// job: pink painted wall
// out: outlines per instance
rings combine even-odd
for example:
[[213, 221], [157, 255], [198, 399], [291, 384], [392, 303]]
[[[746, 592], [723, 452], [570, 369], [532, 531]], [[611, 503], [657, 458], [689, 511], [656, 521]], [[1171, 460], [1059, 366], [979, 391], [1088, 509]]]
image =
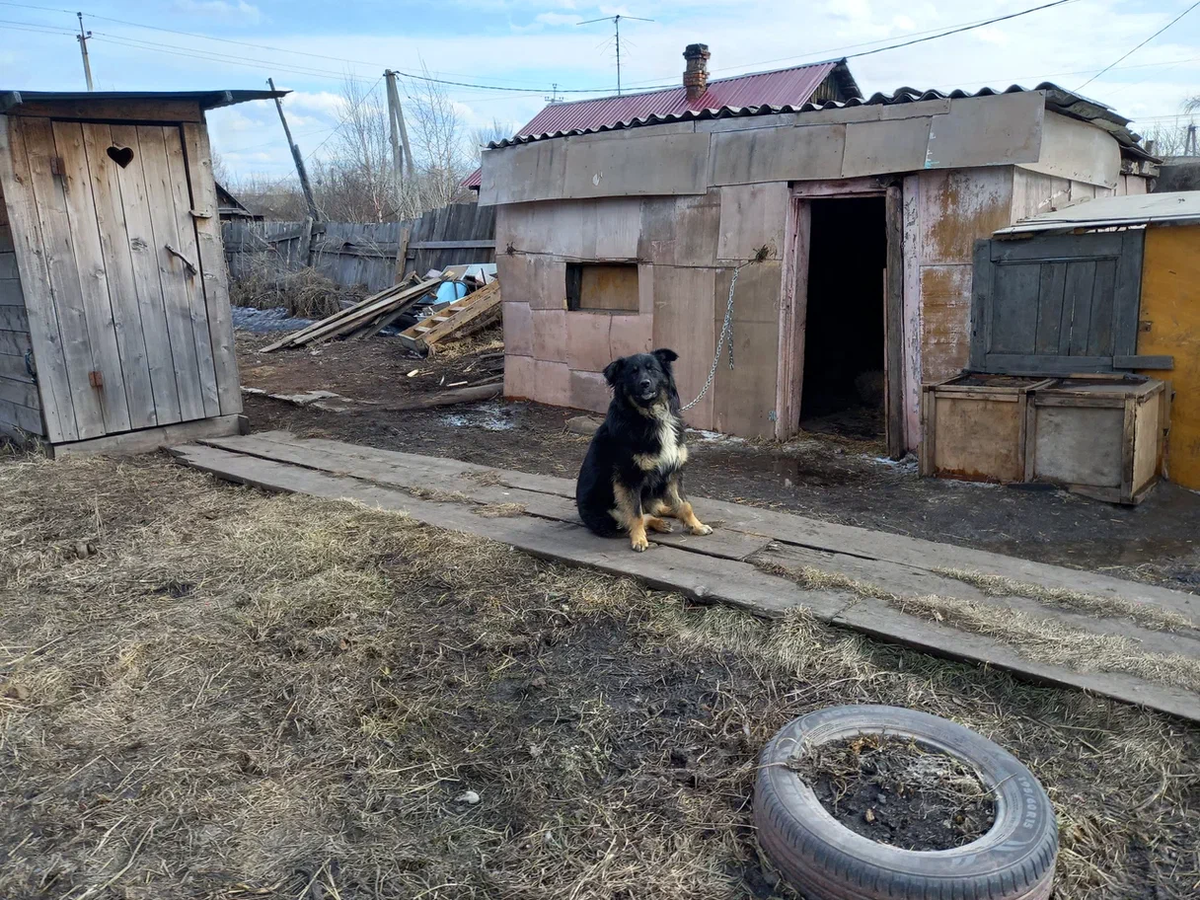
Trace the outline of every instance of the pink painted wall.
[[[606, 410], [610, 395], [600, 373], [611, 359], [666, 346], [680, 354], [675, 374], [684, 403], [699, 394], [709, 371], [734, 267], [746, 263], [764, 246], [768, 258], [740, 275], [734, 318], [739, 368], [721, 372], [707, 396], [684, 417], [692, 427], [716, 428], [742, 436], [769, 436], [773, 430], [777, 360], [759, 349], [777, 346], [781, 254], [788, 196], [785, 183], [720, 188], [700, 196], [569, 201], [507, 205], [497, 208], [496, 245], [513, 251], [497, 255], [498, 274], [503, 287], [506, 360], [505, 396], [599, 412]], [[566, 310], [565, 289], [568, 261], [637, 261], [639, 270], [639, 308], [635, 314]]]

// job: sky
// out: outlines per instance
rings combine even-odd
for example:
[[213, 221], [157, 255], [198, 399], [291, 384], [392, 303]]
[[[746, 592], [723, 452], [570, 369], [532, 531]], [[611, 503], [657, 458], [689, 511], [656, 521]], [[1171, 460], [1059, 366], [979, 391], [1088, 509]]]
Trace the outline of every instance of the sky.
[[[578, 23], [617, 14], [654, 20], [621, 22], [621, 79], [625, 90], [680, 83], [685, 45], [701, 41], [711, 48], [710, 78], [766, 70], [853, 54], [1034, 6], [1048, 0], [993, 0], [985, 5], [943, 0], [823, 0], [819, 2], [770, 2], [766, 0], [635, 0], [619, 5], [577, 0], [450, 0], [331, 2], [253, 0], [80, 0], [80, 7], [55, 7], [52, 0], [0, 3], [0, 90], [84, 90], [75, 11], [82, 10], [96, 90], [178, 90], [263, 88], [267, 77], [293, 92], [284, 102], [294, 136], [307, 158], [327, 158], [336, 145], [346, 78], [382, 98], [384, 68], [475, 86], [444, 86], [467, 130], [499, 124], [513, 133], [543, 107], [555, 86], [566, 100], [615, 93], [616, 71], [612, 22]], [[1178, 123], [1183, 100], [1200, 94], [1200, 4], [1168, 30], [1100, 76], [1084, 84], [1193, 5], [1193, 0], [1073, 0], [1059, 6], [914, 46], [849, 59], [849, 65], [864, 93], [889, 92], [900, 86], [948, 90], [1055, 82], [1112, 106], [1143, 132]], [[292, 173], [292, 163], [273, 103], [254, 102], [209, 113], [213, 146], [226, 169], [239, 178], [284, 179]], [[401, 100], [417, 89], [409, 77], [400, 77]]]

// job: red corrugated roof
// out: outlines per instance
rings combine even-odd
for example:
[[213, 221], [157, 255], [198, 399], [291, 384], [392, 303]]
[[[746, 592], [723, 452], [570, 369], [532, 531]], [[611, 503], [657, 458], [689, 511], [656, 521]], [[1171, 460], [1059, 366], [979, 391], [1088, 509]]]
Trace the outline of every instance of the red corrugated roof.
[[677, 115], [689, 111], [766, 106], [798, 105], [807, 102], [836, 66], [836, 61], [710, 81], [705, 94], [693, 101], [688, 101], [684, 86], [655, 91], [549, 105], [518, 133], [522, 135], [538, 135], [572, 131], [583, 131], [653, 116]]
[[[763, 107], [799, 106], [809, 101], [818, 88], [840, 63], [833, 61], [760, 73], [710, 80], [705, 94], [693, 101], [688, 101], [685, 87], [681, 86], [661, 90], [548, 105], [516, 134], [520, 137], [551, 135], [569, 132], [584, 132], [625, 124], [653, 116], [662, 117], [707, 111], [734, 110]], [[481, 182], [481, 171], [477, 170], [463, 181], [463, 187], [478, 188]]]

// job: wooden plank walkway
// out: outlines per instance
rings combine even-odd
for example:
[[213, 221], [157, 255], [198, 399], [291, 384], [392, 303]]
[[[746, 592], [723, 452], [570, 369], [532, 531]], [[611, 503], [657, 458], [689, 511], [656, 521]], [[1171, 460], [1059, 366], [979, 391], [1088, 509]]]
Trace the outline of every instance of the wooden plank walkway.
[[[274, 491], [298, 492], [331, 499], [350, 499], [383, 509], [403, 512], [425, 523], [495, 539], [536, 555], [633, 577], [658, 588], [676, 590], [706, 602], [720, 602], [772, 617], [800, 607], [822, 621], [939, 655], [990, 665], [1039, 682], [1072, 687], [1200, 721], [1200, 597], [1096, 574], [714, 500], [696, 499], [699, 513], [718, 530], [711, 536], [653, 535], [656, 545], [644, 554], [632, 553], [625, 541], [597, 539], [580, 526], [574, 507], [572, 481], [318, 439], [298, 439], [284, 431], [208, 440], [173, 449], [179, 461], [218, 477]], [[497, 504], [514, 504], [502, 518], [480, 515]]]

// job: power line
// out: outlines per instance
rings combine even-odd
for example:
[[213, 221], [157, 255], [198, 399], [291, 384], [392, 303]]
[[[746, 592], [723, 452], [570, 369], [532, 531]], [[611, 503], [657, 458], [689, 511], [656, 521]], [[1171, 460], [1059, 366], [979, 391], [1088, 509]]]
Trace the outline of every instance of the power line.
[[1034, 7], [975, 23], [955, 28], [925, 37], [921, 37], [895, 44], [847, 55], [846, 59], [857, 58], [891, 50], [898, 49], [934, 40], [1023, 16], [1043, 10], [1074, 2], [1077, 0], [1054, 0], [1054, 2], [1047, 3]]
[[[381, 66], [385, 64], [324, 55], [226, 38], [222, 38], [88, 13], [92, 18], [133, 27], [174, 34], [289, 55], [301, 55], [358, 65]], [[420, 75], [394, 70], [404, 77], [434, 83], [485, 90], [519, 93], [545, 94], [545, 86], [525, 88], [506, 85], [486, 84], [437, 78], [427, 75]], [[0, 5], [52, 12], [62, 12], [75, 15], [74, 11], [56, 8], [17, 3], [6, 0], [0, 0]], [[609, 87], [593, 88], [558, 89], [558, 93], [591, 94], [608, 92]], [[273, 63], [269, 64], [279, 70], [282, 66]]]
[[281, 71], [312, 77], [347, 79], [364, 83], [371, 82], [367, 78], [349, 73], [268, 61], [258, 62], [232, 55], [169, 44], [154, 43], [105, 32], [94, 32], [95, 37], [108, 43], [129, 48], [203, 60], [211, 60], [223, 63], [261, 71]]
[[[990, 19], [971, 21], [952, 26], [948, 30], [936, 29], [914, 32], [903, 42], [890, 44], [868, 52], [848, 55], [844, 58], [852, 58], [904, 47], [917, 43], [967, 31], [1009, 19], [1019, 17], [1051, 7], [1077, 1], [1075, 0], [1058, 0], [1050, 3]], [[866, 47], [892, 40], [891, 38], [882, 38], [874, 40], [816, 50], [803, 55], [772, 59], [713, 69], [713, 73], [730, 71], [734, 69], [745, 69], [782, 62], [810, 61], [795, 63], [799, 65], [810, 64], [819, 61], [827, 61], [834, 55], [860, 47]], [[635, 86], [648, 82], [634, 82]]]
[[1077, 88], [1076, 91], [1081, 90], [1138, 50], [1162, 34], [1177, 23], [1189, 13], [1200, 5], [1200, 0], [1198, 0], [1163, 27], [1138, 44], [1111, 64], [1098, 72]]

